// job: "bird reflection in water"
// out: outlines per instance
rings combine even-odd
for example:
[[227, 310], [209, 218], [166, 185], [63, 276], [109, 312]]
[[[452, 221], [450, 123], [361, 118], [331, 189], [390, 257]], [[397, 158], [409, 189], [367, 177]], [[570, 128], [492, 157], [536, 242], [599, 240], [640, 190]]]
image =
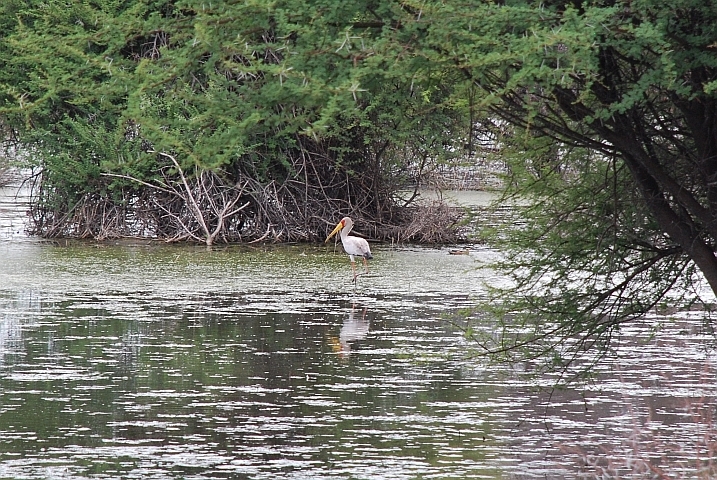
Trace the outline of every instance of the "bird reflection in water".
[[356, 343], [366, 339], [370, 328], [370, 322], [366, 317], [367, 309], [365, 306], [359, 315], [357, 315], [357, 309], [355, 304], [353, 304], [347, 318], [345, 318], [338, 337], [331, 337], [330, 341], [333, 351], [339, 354], [340, 358], [348, 358], [351, 352], [352, 348], [356, 348]]

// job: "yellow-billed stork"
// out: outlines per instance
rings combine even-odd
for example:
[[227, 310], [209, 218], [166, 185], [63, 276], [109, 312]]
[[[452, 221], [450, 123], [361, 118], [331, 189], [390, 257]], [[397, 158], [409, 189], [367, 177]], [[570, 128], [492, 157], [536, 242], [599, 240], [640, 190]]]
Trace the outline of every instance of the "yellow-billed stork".
[[353, 282], [357, 277], [355, 257], [358, 256], [362, 257], [365, 269], [365, 273], [368, 273], [368, 266], [367, 259], [373, 259], [368, 242], [364, 239], [359, 237], [349, 235], [354, 224], [350, 217], [344, 217], [336, 226], [326, 239], [325, 243], [329, 241], [337, 232], [341, 231], [340, 238], [345, 252], [349, 255], [353, 272]]

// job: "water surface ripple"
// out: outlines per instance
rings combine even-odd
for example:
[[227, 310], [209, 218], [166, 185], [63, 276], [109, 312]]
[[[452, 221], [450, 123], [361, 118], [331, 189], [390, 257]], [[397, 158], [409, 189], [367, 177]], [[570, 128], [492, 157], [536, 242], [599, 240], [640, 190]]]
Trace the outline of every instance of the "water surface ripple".
[[715, 474], [715, 356], [698, 314], [654, 315], [624, 329], [618, 342], [620, 357], [603, 365], [596, 380], [585, 387], [551, 391], [551, 378], [533, 380], [473, 357], [473, 347], [450, 322], [458, 310], [472, 306], [488, 285], [501, 281], [482, 266], [497, 254], [478, 245], [466, 256], [448, 255], [448, 249], [376, 247], [370, 274], [351, 284], [347, 257], [330, 247], [298, 246], [216, 249], [143, 245], [56, 245], [12, 235], [0, 238], [0, 478], [263, 479], [670, 478], [712, 478]]

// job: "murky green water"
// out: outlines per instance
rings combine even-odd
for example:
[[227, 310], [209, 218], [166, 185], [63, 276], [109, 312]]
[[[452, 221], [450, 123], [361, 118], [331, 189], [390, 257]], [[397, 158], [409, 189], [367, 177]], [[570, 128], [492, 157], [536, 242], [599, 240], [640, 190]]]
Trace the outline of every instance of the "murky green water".
[[353, 286], [347, 257], [332, 247], [295, 246], [251, 249], [234, 247], [210, 251], [202, 247], [57, 245], [25, 238], [16, 227], [22, 208], [0, 197], [0, 478], [311, 479], [629, 478], [709, 478], [715, 474], [716, 356], [708, 349], [698, 316], [654, 317], [665, 326], [651, 338], [649, 325], [634, 325], [624, 331], [620, 360], [605, 365], [602, 377], [586, 389], [550, 392], [520, 377], [471, 357], [471, 347], [447, 319], [460, 308], [471, 306], [489, 284], [500, 280], [482, 266], [497, 253], [476, 245], [469, 256], [448, 255], [448, 249], [375, 246], [371, 272]]

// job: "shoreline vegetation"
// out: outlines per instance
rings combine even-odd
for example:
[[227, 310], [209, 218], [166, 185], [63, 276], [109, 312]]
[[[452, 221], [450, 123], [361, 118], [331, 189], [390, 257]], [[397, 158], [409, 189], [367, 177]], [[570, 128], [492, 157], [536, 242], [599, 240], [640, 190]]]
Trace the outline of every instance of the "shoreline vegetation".
[[341, 213], [348, 211], [358, 224], [363, 235], [381, 242], [435, 244], [456, 243], [464, 238], [461, 227], [464, 215], [460, 208], [449, 205], [441, 199], [423, 199], [415, 186], [409, 200], [402, 204], [397, 200], [374, 209], [369, 205], [342, 205], [343, 199], [326, 197], [307, 198], [302, 194], [309, 190], [324, 191], [301, 183], [265, 184], [245, 177], [241, 185], [231, 183], [214, 172], [204, 171], [192, 179], [181, 175], [180, 181], [166, 177], [161, 181], [124, 194], [119, 201], [107, 196], [86, 194], [70, 207], [57, 212], [48, 209], [36, 195], [43, 195], [42, 188], [33, 188], [33, 199], [31, 203], [29, 233], [47, 238], [79, 238], [101, 240], [124, 238], [156, 238], [168, 243], [182, 242], [216, 244], [315, 242], [325, 238], [327, 229]]
[[[43, 233], [43, 227], [36, 216], [41, 207], [38, 202], [39, 175], [28, 170], [23, 171], [8, 162], [0, 165], [0, 188], [28, 184], [31, 190], [26, 229], [28, 234], [50, 240], [63, 240], [67, 242], [91, 240], [99, 242], [150, 242], [219, 245], [240, 245], [292, 243], [309, 243], [320, 241], [325, 235], [324, 231], [306, 232], [305, 238], [286, 239], [275, 229], [269, 228], [267, 233], [258, 238], [233, 240], [225, 232], [233, 226], [227, 218], [244, 210], [238, 201], [226, 207], [224, 223], [220, 225], [222, 212], [216, 208], [216, 203], [200, 197], [207, 194], [208, 187], [187, 178], [184, 191], [173, 191], [186, 214], [180, 226], [185, 233], [171, 238], [148, 234], [146, 220], [135, 219], [129, 210], [108, 206], [104, 199], [87, 199], [75, 208], [77, 212], [75, 231], [67, 230], [68, 218], [61, 219], [65, 227]], [[443, 191], [497, 191], [500, 187], [501, 165], [485, 165], [479, 166], [445, 166], [427, 174], [420, 184], [407, 185], [397, 196], [397, 202], [403, 202], [403, 221], [400, 227], [374, 222], [361, 225], [360, 234], [375, 242], [445, 245], [463, 243], [471, 240], [475, 233], [475, 226], [466, 209], [443, 198]], [[96, 226], [87, 224], [87, 218], [94, 218]], [[328, 225], [335, 219], [327, 217], [324, 222]], [[146, 227], [133, 233], [129, 229]], [[196, 230], [192, 233], [188, 232], [190, 227]], [[426, 194], [437, 191], [438, 195]], [[155, 187], [147, 186], [149, 191]]]

